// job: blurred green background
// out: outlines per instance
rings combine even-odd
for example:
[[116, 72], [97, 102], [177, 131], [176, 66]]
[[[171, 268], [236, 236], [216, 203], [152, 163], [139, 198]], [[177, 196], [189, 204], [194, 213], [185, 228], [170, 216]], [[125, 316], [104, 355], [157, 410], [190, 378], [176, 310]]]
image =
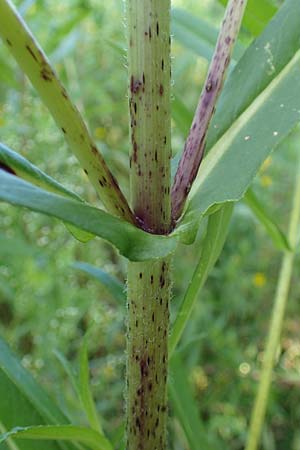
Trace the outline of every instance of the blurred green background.
[[[22, 362], [58, 400], [63, 409], [69, 413], [77, 423], [85, 423], [70, 383], [53, 350], [60, 352], [76, 367], [78, 349], [81, 338], [89, 328], [89, 352], [93, 392], [109, 433], [117, 438], [123, 420], [125, 325], [126, 305], [116, 299], [96, 280], [73, 266], [76, 261], [84, 261], [99, 267], [125, 284], [126, 261], [109, 245], [97, 239], [86, 244], [78, 243], [58, 221], [0, 203], [0, 332], [19, 356]], [[184, 375], [175, 367], [171, 369], [170, 380], [180, 377], [190, 388], [206, 433], [218, 435], [226, 449], [239, 450], [243, 448], [250, 413], [256, 389], [280, 263], [281, 255], [246, 205], [241, 201], [236, 207], [225, 248], [203, 291], [183, 339], [178, 353], [184, 366]], [[112, 170], [118, 177], [124, 191], [128, 196], [129, 165], [128, 160], [129, 143], [128, 136], [126, 52], [124, 4], [121, 0], [102, 2], [94, 0], [26, 0], [15, 2], [32, 30], [49, 56], [69, 92], [89, 124], [90, 129]], [[5, 48], [0, 44], [0, 123], [1, 141], [26, 157], [50, 175], [91, 202], [98, 202], [94, 191], [44, 106]], [[269, 404], [267, 420], [263, 436], [263, 450], [300, 449], [300, 321], [300, 287], [295, 270]], [[173, 39], [173, 155], [182, 150], [185, 136], [179, 113], [183, 107], [192, 112], [196, 105], [208, 64], [187, 30], [183, 31], [174, 18]], [[254, 182], [254, 189], [283, 230], [287, 231], [288, 213], [290, 208], [297, 141], [292, 136], [265, 162]], [[171, 316], [175, 315], [198, 257], [202, 235], [192, 247], [182, 247], [177, 251], [174, 262], [174, 292]], [[173, 7], [183, 8], [194, 16], [207, 20], [212, 26], [218, 26], [224, 9], [217, 1], [173, 0]], [[170, 449], [179, 450], [190, 448], [184, 435], [179, 413], [171, 402], [169, 429]], [[253, 37], [243, 28], [241, 43], [246, 46]], [[173, 17], [183, 14], [178, 9]]]

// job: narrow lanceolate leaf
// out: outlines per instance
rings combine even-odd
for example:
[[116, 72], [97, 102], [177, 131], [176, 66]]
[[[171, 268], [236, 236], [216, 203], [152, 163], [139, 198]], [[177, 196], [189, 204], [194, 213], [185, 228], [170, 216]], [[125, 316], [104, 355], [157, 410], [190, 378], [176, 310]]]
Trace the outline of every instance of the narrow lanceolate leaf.
[[49, 176], [22, 156], [0, 142], [0, 168], [35, 185], [55, 193], [67, 196], [76, 200], [83, 201], [77, 194], [67, 189], [53, 178]]
[[124, 306], [126, 302], [125, 286], [115, 277], [101, 269], [90, 264], [83, 262], [74, 262], [73, 267], [82, 271], [96, 279], [104, 286], [107, 288], [107, 289], [118, 302]]
[[298, 19], [300, 12], [300, 3], [296, 0], [287, 0], [270, 23], [261, 37], [251, 45], [232, 72], [224, 88], [215, 117], [210, 128], [207, 141], [209, 152], [202, 165], [192, 190], [188, 207], [182, 223], [185, 227], [194, 223], [213, 205], [227, 201], [237, 201], [242, 197], [265, 159], [269, 154], [288, 134], [300, 120], [300, 30]]
[[175, 320], [169, 340], [169, 354], [171, 357], [180, 339], [197, 300], [199, 292], [200, 292], [211, 270], [214, 266], [222, 250], [226, 237], [233, 209], [233, 204], [227, 203], [220, 208], [217, 212], [209, 216], [206, 235], [204, 241], [199, 261], [191, 279], [178, 313]]
[[175, 250], [177, 243], [177, 236], [161, 236], [149, 234], [137, 228], [133, 225], [125, 221], [84, 203], [46, 191], [16, 177], [0, 169], [0, 200], [20, 206], [26, 207], [34, 211], [58, 218], [79, 228], [103, 238], [115, 246], [120, 252], [124, 256], [134, 261], [141, 261], [163, 257], [171, 253]]
[[113, 449], [109, 441], [101, 434], [91, 429], [72, 425], [59, 425], [55, 426], [48, 426], [26, 427], [17, 427], [6, 433], [0, 437], [0, 443], [5, 441], [7, 438], [12, 437], [16, 439], [43, 440], [65, 441], [78, 442], [82, 443], [92, 450], [113, 450]]
[[266, 206], [261, 203], [260, 201], [250, 188], [245, 195], [244, 200], [247, 205], [259, 221], [263, 226], [275, 245], [279, 250], [284, 250], [286, 251], [291, 250], [288, 240], [284, 233], [282, 232], [277, 224], [268, 212]]
[[75, 154], [108, 211], [131, 222], [135, 221], [125, 198], [121, 192], [115, 179], [109, 170], [91, 137], [78, 110], [72, 103], [66, 91], [58, 79], [47, 58], [26, 25], [9, 0], [0, 0], [0, 35], [18, 63], [38, 92], [42, 100], [48, 108], [59, 127], [62, 131], [70, 147]]
[[[83, 200], [75, 193], [67, 189], [54, 179], [42, 171], [23, 157], [0, 142], [0, 169], [17, 176], [35, 185], [43, 188], [48, 191], [63, 195], [70, 198], [83, 202]], [[74, 237], [82, 242], [87, 242], [95, 236], [91, 234], [78, 229], [71, 225], [66, 225], [67, 227]]]
[[[53, 401], [49, 397], [41, 387], [27, 371], [22, 366], [3, 340], [0, 338], [0, 417], [1, 429], [9, 430], [17, 425], [22, 426], [26, 426], [46, 424], [68, 423], [68, 420]], [[46, 450], [74, 450], [73, 444], [60, 444], [48, 442], [43, 448]], [[17, 446], [19, 450], [40, 450], [40, 446], [36, 443], [20, 442]]]
[[96, 406], [92, 394], [90, 387], [89, 367], [88, 360], [88, 354], [87, 350], [86, 339], [83, 339], [80, 350], [79, 357], [79, 383], [78, 383], [80, 398], [91, 428], [101, 433], [102, 433], [102, 427], [100, 423], [99, 417], [97, 413]]
[[175, 416], [179, 421], [184, 431], [190, 450], [213, 450], [221, 448], [225, 450], [226, 446], [222, 443], [218, 442], [214, 436], [210, 436], [207, 427], [202, 422], [199, 415], [199, 407], [194, 397], [192, 389], [189, 383], [189, 373], [179, 355], [175, 355], [170, 362], [170, 373], [169, 390], [171, 403]]
[[191, 188], [193, 182], [198, 172], [199, 166], [203, 157], [205, 145], [205, 141], [208, 127], [215, 109], [216, 102], [220, 93], [224, 80], [226, 70], [230, 61], [232, 51], [240, 26], [247, 0], [230, 0], [227, 7], [217, 43], [215, 52], [209, 69], [208, 74], [195, 114], [175, 178], [172, 190], [172, 216], [174, 220], [178, 219], [182, 213], [187, 196]]

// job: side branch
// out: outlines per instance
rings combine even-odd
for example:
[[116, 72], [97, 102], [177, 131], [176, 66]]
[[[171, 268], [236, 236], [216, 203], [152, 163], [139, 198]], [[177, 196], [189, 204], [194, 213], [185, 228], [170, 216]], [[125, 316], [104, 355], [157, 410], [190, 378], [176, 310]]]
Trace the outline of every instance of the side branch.
[[183, 154], [179, 163], [172, 190], [172, 217], [175, 222], [182, 213], [185, 202], [197, 173], [204, 154], [207, 130], [214, 112], [216, 103], [224, 82], [226, 70], [230, 61], [231, 55], [239, 30], [247, 2], [247, 0], [229, 0], [225, 13], [215, 50], [209, 69], [206, 81], [201, 94], [200, 98], [184, 148]]
[[134, 217], [114, 177], [108, 168], [102, 156], [98, 150], [79, 112], [70, 99], [66, 91], [57, 77], [44, 53], [26, 25], [15, 9], [10, 0], [0, 0], [0, 35], [6, 44], [21, 68], [28, 77], [52, 115], [57, 124], [64, 134], [67, 141], [93, 185], [105, 207], [109, 212], [134, 223]]

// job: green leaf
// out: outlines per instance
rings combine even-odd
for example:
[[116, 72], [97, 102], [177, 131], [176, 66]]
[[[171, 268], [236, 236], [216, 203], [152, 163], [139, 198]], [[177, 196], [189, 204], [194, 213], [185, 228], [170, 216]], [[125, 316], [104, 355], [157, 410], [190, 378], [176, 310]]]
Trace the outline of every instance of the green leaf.
[[[0, 168], [1, 168], [35, 185], [45, 189], [50, 192], [56, 193], [83, 202], [83, 200], [76, 194], [66, 188], [54, 179], [42, 171], [23, 157], [2, 143], [0, 143]], [[95, 236], [93, 235], [82, 231], [71, 225], [67, 225], [68, 230], [73, 234], [75, 238], [82, 242], [87, 242]]]
[[221, 252], [224, 245], [233, 209], [233, 203], [226, 203], [218, 211], [210, 215], [208, 220], [206, 236], [202, 245], [202, 249], [199, 261], [194, 272], [175, 320], [174, 324], [171, 331], [171, 335], [169, 341], [169, 355], [171, 357], [179, 341], [198, 298], [198, 295], [207, 279], [208, 276], [211, 270], [214, 266]]
[[[248, 0], [247, 8], [244, 16], [243, 25], [255, 36], [259, 35], [272, 17], [276, 13], [277, 9], [274, 5], [270, 0]], [[227, 4], [227, 0], [219, 0], [221, 4], [225, 5]]]
[[[218, 35], [218, 29], [213, 26], [206, 21], [180, 8], [174, 8], [172, 11], [172, 32], [174, 36], [180, 43], [200, 56], [210, 60], [213, 54]], [[233, 56], [236, 60], [240, 58], [244, 51], [244, 46], [238, 41], [235, 46]]]
[[124, 284], [120, 282], [117, 278], [98, 268], [90, 264], [83, 262], [75, 262], [73, 265], [74, 268], [81, 270], [96, 279], [104, 286], [105, 286], [115, 299], [123, 305], [125, 305], [126, 301], [126, 297]]
[[[68, 423], [68, 419], [65, 416], [34, 379], [21, 365], [17, 359], [12, 353], [4, 341], [0, 337], [0, 421], [2, 428], [9, 429], [17, 425], [24, 426], [49, 423], [53, 424], [62, 423]], [[47, 443], [43, 449], [48, 450], [54, 450], [63, 449], [74, 450], [73, 446], [63, 444]], [[21, 450], [40, 450], [40, 446], [33, 443], [22, 443], [17, 447]]]
[[287, 0], [260, 38], [251, 45], [232, 72], [222, 94], [215, 117], [210, 127], [206, 148], [211, 149], [202, 164], [192, 190], [186, 213], [182, 223], [185, 228], [193, 223], [213, 205], [229, 201], [237, 201], [243, 196], [262, 163], [269, 154], [288, 134], [300, 120], [300, 30], [298, 18], [300, 14], [300, 3], [296, 0]]
[[269, 214], [265, 205], [262, 205], [259, 200], [250, 188], [245, 195], [244, 200], [247, 205], [259, 221], [264, 227], [276, 247], [280, 250], [287, 251], [292, 251], [290, 246], [287, 238], [281, 230], [274, 220]]
[[103, 238], [108, 241], [116, 247], [122, 255], [133, 261], [141, 261], [163, 257], [169, 254], [175, 250], [178, 239], [176, 236], [160, 236], [147, 233], [127, 222], [102, 211], [87, 204], [43, 190], [0, 169], [0, 199], [15, 205], [26, 207], [34, 211], [58, 218], [79, 228]]
[[95, 405], [90, 387], [89, 378], [89, 373], [88, 354], [87, 350], [86, 339], [83, 339], [80, 350], [79, 357], [79, 383], [78, 383], [80, 398], [91, 428], [101, 433], [102, 433], [102, 429]]
[[190, 450], [211, 450], [219, 448], [224, 449], [224, 445], [220, 445], [213, 437], [209, 435], [207, 429], [201, 421], [199, 415], [199, 408], [193, 396], [192, 390], [189, 381], [189, 375], [182, 362], [178, 354], [171, 359], [170, 366], [170, 370], [169, 389], [171, 404], [178, 419], [184, 431]]
[[0, 438], [0, 443], [10, 437], [17, 439], [52, 440], [57, 440], [76, 441], [81, 442], [93, 450], [113, 450], [113, 449], [109, 441], [101, 434], [92, 429], [70, 425], [58, 425], [54, 426], [47, 426], [25, 427], [17, 427], [6, 433]]
[[74, 372], [73, 368], [70, 363], [65, 357], [62, 353], [57, 350], [54, 350], [53, 352], [65, 372], [71, 383], [74, 390], [78, 396], [79, 397], [78, 391], [78, 387], [76, 377], [75, 370]]

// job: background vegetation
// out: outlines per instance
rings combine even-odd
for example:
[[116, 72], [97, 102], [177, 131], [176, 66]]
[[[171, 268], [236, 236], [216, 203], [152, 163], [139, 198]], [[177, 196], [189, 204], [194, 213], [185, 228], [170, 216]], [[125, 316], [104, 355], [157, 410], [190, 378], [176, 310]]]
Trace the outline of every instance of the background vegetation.
[[[124, 284], [125, 260], [103, 241], [91, 241], [84, 245], [77, 242], [61, 224], [52, 219], [0, 203], [0, 332], [20, 357], [23, 363], [58, 399], [63, 409], [79, 423], [84, 421], [70, 382], [54, 350], [65, 355], [76, 369], [79, 341], [89, 329], [88, 340], [93, 389], [99, 410], [106, 421], [106, 428], [118, 439], [118, 430], [122, 430], [125, 333], [124, 316], [126, 305], [91, 277], [73, 265], [79, 261], [91, 263], [111, 274]], [[188, 383], [198, 409], [199, 417], [208, 432], [217, 433], [231, 450], [242, 450], [255, 392], [278, 273], [281, 255], [246, 205], [241, 201], [236, 207], [228, 239], [221, 257], [206, 284], [180, 346], [178, 366], [171, 369], [171, 382], [178, 387], [182, 383]], [[81, 110], [113, 171], [119, 175], [124, 192], [128, 191], [128, 127], [124, 16], [122, 0], [99, 2], [95, 0], [26, 0], [16, 2]], [[40, 100], [5, 48], [0, 45], [0, 122], [1, 140], [77, 193], [96, 202], [96, 196]], [[300, 364], [299, 285], [295, 272], [274, 378], [263, 442], [263, 449], [300, 449], [300, 393], [299, 388]], [[174, 20], [173, 61], [173, 148], [174, 154], [183, 148], [184, 127], [176, 115], [183, 100], [186, 110], [194, 111], [207, 68], [207, 60], [194, 52], [191, 38], [185, 46], [178, 26]], [[286, 231], [295, 169], [295, 158], [299, 145], [292, 135], [264, 164], [254, 183], [255, 191], [282, 228]], [[172, 310], [176, 310], [189, 279], [199, 248], [199, 241], [192, 247], [182, 248], [182, 257], [175, 262], [174, 294]], [[223, 11], [222, 6], [215, 1], [173, 0], [174, 7], [183, 7], [195, 16], [203, 17], [217, 26]], [[170, 446], [176, 450], [188, 448], [176, 402], [172, 396], [169, 430]], [[246, 46], [253, 37], [244, 29], [241, 39]], [[295, 263], [299, 268], [299, 255]]]

